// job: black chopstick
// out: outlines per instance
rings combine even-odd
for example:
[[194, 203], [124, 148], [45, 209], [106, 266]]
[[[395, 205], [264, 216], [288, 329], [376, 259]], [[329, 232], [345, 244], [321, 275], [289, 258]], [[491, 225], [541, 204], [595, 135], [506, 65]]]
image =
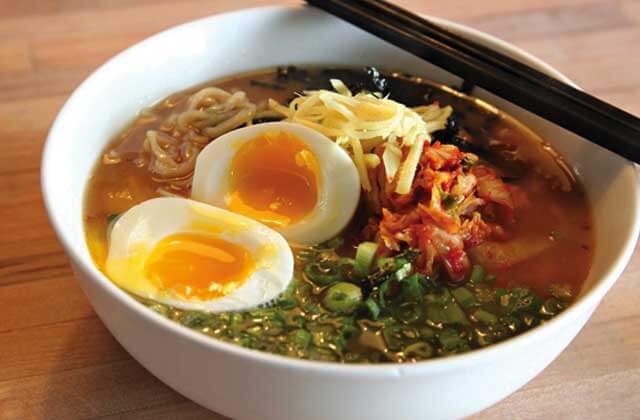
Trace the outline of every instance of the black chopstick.
[[595, 107], [617, 118], [622, 118], [621, 123], [627, 123], [627, 117], [632, 117], [636, 122], [640, 122], [628, 113], [600, 100], [593, 102], [593, 97], [580, 90], [573, 88], [558, 80], [510, 57], [476, 42], [468, 40], [394, 4], [383, 0], [352, 0], [352, 1], [384, 15], [400, 24], [422, 33], [475, 57], [486, 60], [492, 64], [512, 73], [515, 71], [517, 76], [524, 77], [548, 89], [552, 89], [563, 95], [570, 94], [586, 106]]
[[620, 155], [636, 162], [640, 162], [640, 120], [630, 114], [546, 75], [526, 65], [488, 48], [460, 37], [403, 9], [381, 0], [306, 0], [311, 4], [331, 13], [462, 78], [466, 81], [479, 86]]

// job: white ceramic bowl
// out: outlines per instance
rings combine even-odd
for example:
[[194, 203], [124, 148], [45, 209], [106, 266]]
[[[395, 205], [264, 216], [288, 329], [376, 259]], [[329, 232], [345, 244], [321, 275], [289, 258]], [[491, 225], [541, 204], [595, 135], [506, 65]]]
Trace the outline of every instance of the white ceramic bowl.
[[[640, 218], [635, 168], [630, 163], [483, 91], [473, 92], [521, 119], [555, 146], [571, 162], [584, 181], [594, 211], [596, 247], [593, 266], [582, 295], [574, 305], [547, 324], [503, 343], [462, 355], [407, 365], [354, 366], [297, 360], [254, 351], [215, 340], [182, 327], [141, 306], [101, 274], [93, 265], [84, 239], [82, 213], [85, 184], [103, 147], [140, 109], [169, 94], [210, 79], [242, 71], [284, 64], [374, 65], [385, 68], [398, 69], [449, 84], [460, 80], [342, 21], [310, 8], [274, 8], [250, 9], [206, 18], [170, 29], [135, 45], [103, 65], [75, 91], [58, 115], [47, 140], [42, 165], [42, 189], [51, 222], [70, 259], [79, 282], [101, 319], [120, 343], [150, 372], [179, 392], [210, 409], [237, 419], [380, 419], [455, 418], [475, 413], [514, 392], [546, 367], [573, 339], [627, 264], [637, 238]], [[439, 20], [442, 25], [512, 56], [568, 83], [568, 79], [536, 58], [504, 42], [461, 25]]]

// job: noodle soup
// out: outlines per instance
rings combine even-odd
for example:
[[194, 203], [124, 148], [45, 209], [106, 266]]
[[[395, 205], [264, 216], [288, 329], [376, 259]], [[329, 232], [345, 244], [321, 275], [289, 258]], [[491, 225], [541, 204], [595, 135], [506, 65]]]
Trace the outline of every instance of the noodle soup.
[[[589, 271], [593, 252], [590, 210], [580, 182], [560, 156], [522, 124], [488, 104], [448, 87], [399, 73], [381, 74], [376, 70], [297, 68], [291, 66], [221, 79], [171, 96], [144, 111], [108, 145], [87, 187], [85, 211], [86, 238], [96, 265], [144, 305], [183, 325], [213, 337], [253, 349], [306, 359], [359, 363], [410, 362], [483, 348], [539, 325], [571, 305]], [[245, 207], [226, 207], [282, 234], [288, 241], [287, 249], [272, 251], [293, 254], [292, 276], [275, 299], [240, 310], [209, 310], [202, 304], [196, 309], [180, 302], [198, 301], [189, 291], [197, 286], [186, 279], [172, 302], [158, 298], [174, 292], [164, 280], [155, 279], [143, 288], [128, 265], [118, 281], [114, 277], [114, 235], [123, 235], [127, 214], [155, 197], [198, 199], [198, 163], [209, 146], [227, 141], [234, 130], [276, 121], [300, 125], [330, 139], [348, 158], [360, 187], [359, 195], [340, 191], [347, 178], [332, 178], [318, 183], [311, 204], [350, 216], [338, 235], [305, 245], [288, 238], [288, 230], [264, 215], [267, 208], [278, 214], [303, 194], [269, 189], [279, 175], [267, 175], [255, 189], [267, 204], [252, 204], [243, 196]], [[316, 151], [300, 143], [285, 148], [286, 136], [265, 134], [267, 143], [292, 152], [291, 176], [299, 165], [317, 178], [338, 155]], [[180, 237], [166, 247], [172, 266], [201, 264], [202, 239]], [[225, 262], [243, 258], [259, 265], [261, 253], [252, 250], [245, 256], [230, 245], [215, 243], [216, 271]], [[241, 281], [227, 290], [217, 282], [207, 283], [205, 269], [204, 285], [230, 295], [244, 289]], [[340, 200], [318, 198], [329, 183], [342, 194]], [[288, 161], [283, 157], [268, 169], [281, 173]], [[136, 260], [144, 277], [153, 263]], [[270, 155], [266, 146], [257, 153], [266, 162]], [[346, 209], [353, 198], [354, 215]], [[225, 226], [236, 222], [226, 215]], [[245, 147], [232, 145], [233, 154]], [[184, 258], [188, 242], [190, 258]]]

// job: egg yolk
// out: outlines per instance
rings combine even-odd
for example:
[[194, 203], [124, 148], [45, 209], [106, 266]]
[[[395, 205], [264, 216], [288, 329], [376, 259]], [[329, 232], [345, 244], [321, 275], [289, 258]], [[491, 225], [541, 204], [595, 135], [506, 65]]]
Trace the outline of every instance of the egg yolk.
[[197, 298], [203, 300], [208, 300], [217, 298], [227, 295], [242, 285], [255, 269], [255, 264], [248, 250], [242, 247], [219, 238], [209, 235], [190, 233], [178, 233], [164, 238], [157, 243], [146, 262], [145, 267], [147, 278], [161, 291], [179, 295], [186, 298]]
[[293, 134], [282, 131], [265, 133], [242, 145], [232, 160], [230, 175], [230, 192], [226, 198], [227, 204], [230, 210], [254, 219], [274, 228], [282, 227], [301, 220], [315, 208], [318, 198], [318, 164], [316, 158], [303, 141], [297, 138]]

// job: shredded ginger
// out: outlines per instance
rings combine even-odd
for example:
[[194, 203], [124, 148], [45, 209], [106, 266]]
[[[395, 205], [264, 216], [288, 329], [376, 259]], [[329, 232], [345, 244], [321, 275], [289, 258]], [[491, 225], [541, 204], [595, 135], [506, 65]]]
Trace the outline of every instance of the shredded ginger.
[[[367, 168], [374, 168], [382, 162], [389, 183], [396, 179], [395, 192], [399, 194], [409, 194], [425, 142], [431, 142], [431, 133], [445, 128], [446, 122], [453, 109], [449, 106], [441, 108], [436, 104], [411, 108], [381, 95], [363, 92], [353, 95], [343, 82], [332, 78], [331, 83], [335, 91], [321, 90], [307, 91], [291, 101], [288, 108], [271, 99], [268, 104], [272, 110], [282, 114], [289, 121], [305, 125], [322, 133], [349, 151], [359, 173], [362, 187], [367, 192], [371, 190]], [[384, 144], [382, 160], [372, 151], [375, 147]]]

